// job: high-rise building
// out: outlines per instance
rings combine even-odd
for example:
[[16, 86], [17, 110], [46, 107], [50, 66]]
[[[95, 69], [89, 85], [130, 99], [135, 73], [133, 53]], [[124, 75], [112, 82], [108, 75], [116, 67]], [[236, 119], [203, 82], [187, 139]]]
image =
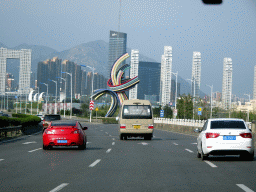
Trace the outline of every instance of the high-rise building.
[[109, 48], [108, 67], [109, 74], [110, 76], [110, 71], [112, 67], [112, 66], [117, 59], [122, 55], [126, 53], [127, 39], [127, 34], [125, 33], [113, 31], [110, 31], [109, 42]]
[[156, 62], [151, 62], [139, 61], [138, 68], [138, 76], [140, 81], [138, 85], [137, 95], [137, 99], [144, 99], [149, 98], [154, 99], [152, 98], [156, 99], [151, 101], [159, 100], [160, 84], [160, 78], [161, 64]]
[[254, 79], [253, 92], [253, 100], [256, 100], [256, 66], [254, 66]]
[[31, 61], [31, 50], [29, 49], [13, 50], [1, 47], [0, 50], [0, 93], [2, 96], [5, 92], [6, 78], [6, 60], [9, 59], [18, 59], [20, 60], [19, 73], [19, 90], [18, 90], [20, 94], [29, 94], [30, 84]]
[[[76, 64], [73, 62], [68, 60], [64, 60], [62, 63], [62, 72], [67, 72], [71, 74], [72, 74], [72, 97], [75, 97], [76, 89], [75, 82], [76, 84], [76, 77], [80, 75], [76, 75], [76, 71], [79, 71], [77, 70], [76, 69]], [[66, 80], [66, 93], [67, 97], [71, 98], [71, 76], [65, 73], [62, 73], [62, 78], [65, 78]], [[63, 81], [62, 86], [62, 90], [65, 90], [64, 83]], [[80, 80], [81, 82], [81, 79]], [[81, 89], [81, 86], [80, 87]]]
[[[193, 52], [192, 70], [191, 85], [192, 89], [192, 94], [193, 96], [195, 92], [195, 97], [199, 97], [200, 88], [201, 72], [201, 53], [199, 52]], [[195, 84], [195, 88], [194, 86]], [[194, 81], [196, 82], [193, 82]]]
[[223, 108], [227, 110], [231, 109], [231, 104], [232, 86], [232, 59], [230, 58], [224, 58], [223, 65], [223, 74], [222, 91], [222, 102]]
[[[130, 72], [130, 78], [134, 78], [134, 77], [138, 76], [139, 64], [139, 50], [135, 49], [133, 50], [131, 50], [131, 63], [130, 67], [131, 65]], [[135, 85], [135, 87], [129, 90], [129, 99], [137, 99], [137, 93], [138, 85]]]
[[162, 106], [169, 104], [171, 95], [171, 81], [172, 63], [172, 47], [170, 46], [165, 46], [164, 49], [164, 54], [162, 55], [161, 64], [161, 69], [160, 88], [160, 102]]
[[86, 90], [87, 86], [86, 81], [87, 83], [87, 72], [84, 70], [82, 70], [82, 76], [81, 81], [82, 79], [81, 84], [81, 96], [87, 95], [86, 94]]

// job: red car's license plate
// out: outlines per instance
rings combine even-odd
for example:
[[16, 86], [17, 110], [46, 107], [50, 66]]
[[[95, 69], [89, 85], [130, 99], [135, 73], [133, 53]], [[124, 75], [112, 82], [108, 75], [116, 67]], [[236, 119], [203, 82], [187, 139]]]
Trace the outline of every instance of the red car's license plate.
[[67, 140], [57, 140], [57, 143], [67, 143]]

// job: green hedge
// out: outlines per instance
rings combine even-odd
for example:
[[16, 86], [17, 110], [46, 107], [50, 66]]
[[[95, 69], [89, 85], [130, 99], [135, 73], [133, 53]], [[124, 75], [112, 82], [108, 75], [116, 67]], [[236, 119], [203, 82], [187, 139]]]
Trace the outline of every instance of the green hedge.
[[118, 124], [118, 121], [116, 121], [116, 118], [102, 118], [102, 123], [105, 124]]
[[41, 122], [41, 118], [36, 116], [31, 115], [19, 114], [12, 114], [13, 118], [5, 117], [0, 116], [0, 127], [16, 126], [21, 125], [23, 127], [31, 125], [36, 125]]

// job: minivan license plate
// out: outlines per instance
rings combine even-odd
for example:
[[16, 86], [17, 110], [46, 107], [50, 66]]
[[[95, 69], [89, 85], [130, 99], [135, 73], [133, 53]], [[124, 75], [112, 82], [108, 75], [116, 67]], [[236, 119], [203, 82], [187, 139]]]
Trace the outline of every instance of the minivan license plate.
[[139, 129], [140, 127], [140, 125], [134, 125], [132, 126], [136, 129]]
[[223, 140], [236, 140], [236, 136], [223, 136]]

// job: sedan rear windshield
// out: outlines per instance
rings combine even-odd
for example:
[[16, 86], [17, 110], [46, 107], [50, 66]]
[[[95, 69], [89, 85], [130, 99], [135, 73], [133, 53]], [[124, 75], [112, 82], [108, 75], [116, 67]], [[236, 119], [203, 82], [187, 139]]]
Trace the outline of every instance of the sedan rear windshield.
[[123, 108], [123, 113], [122, 118], [125, 119], [152, 119], [152, 113], [150, 105], [125, 105]]
[[76, 126], [76, 123], [74, 122], [53, 122], [52, 121], [51, 126]]
[[61, 119], [60, 115], [45, 115], [44, 120], [46, 121], [50, 121], [61, 120]]
[[245, 125], [243, 121], [230, 121], [227, 120], [223, 121], [212, 121], [211, 124], [211, 129], [246, 129]]

